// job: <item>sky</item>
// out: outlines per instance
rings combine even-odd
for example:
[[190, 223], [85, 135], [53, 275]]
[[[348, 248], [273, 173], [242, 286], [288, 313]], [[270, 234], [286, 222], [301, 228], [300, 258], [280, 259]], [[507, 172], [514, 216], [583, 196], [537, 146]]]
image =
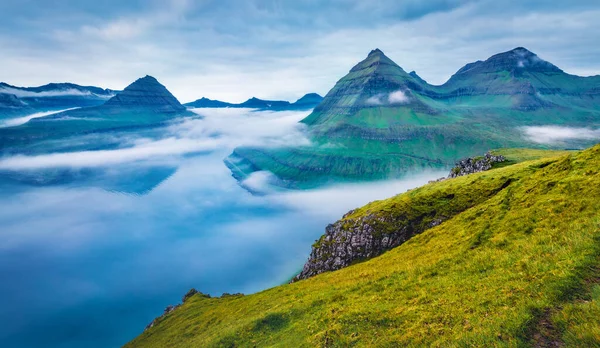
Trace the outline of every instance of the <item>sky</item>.
[[551, 1], [545, 0], [383, 0], [375, 1], [353, 0], [129, 0], [80, 1], [76, 0], [1, 0], [0, 5], [0, 45], [2, 52], [0, 80], [17, 86], [35, 86], [53, 82], [68, 82], [121, 90], [134, 80], [147, 74], [158, 78], [182, 103], [204, 97], [240, 103], [252, 96], [267, 99], [296, 100], [309, 91], [324, 94], [372, 49], [379, 48], [408, 72], [414, 70], [429, 83], [442, 84], [463, 65], [520, 46], [525, 47], [569, 73], [586, 76], [600, 74], [600, 3], [596, 0]]

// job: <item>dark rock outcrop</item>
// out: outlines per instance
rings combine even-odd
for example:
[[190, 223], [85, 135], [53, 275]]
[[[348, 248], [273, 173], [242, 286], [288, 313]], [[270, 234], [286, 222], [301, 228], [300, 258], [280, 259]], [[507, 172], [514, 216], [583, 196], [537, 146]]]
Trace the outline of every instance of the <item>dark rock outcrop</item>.
[[186, 301], [186, 300], [199, 293], [196, 289], [192, 288], [183, 296], [182, 301], [184, 304]]
[[402, 214], [398, 215], [378, 216], [371, 214], [354, 219], [349, 217], [356, 211], [350, 211], [339, 221], [326, 227], [325, 234], [314, 244], [309, 258], [300, 274], [293, 278], [292, 282], [308, 278], [324, 272], [338, 270], [349, 266], [354, 263], [381, 255], [386, 251], [398, 246], [405, 242], [413, 236], [438, 225], [445, 221], [447, 217], [439, 216], [432, 218], [428, 215], [423, 215], [412, 219], [406, 219]]
[[485, 171], [491, 169], [495, 163], [500, 163], [506, 161], [505, 157], [501, 155], [494, 155], [488, 152], [484, 156], [480, 157], [468, 158], [460, 161], [456, 163], [456, 167], [452, 168], [448, 178], [452, 178], [469, 174]]
[[164, 310], [163, 314], [153, 320], [145, 327], [144, 331], [145, 331], [153, 327], [160, 320], [166, 316], [171, 313], [176, 309], [182, 305], [180, 304], [176, 304], [178, 305], [168, 305]]

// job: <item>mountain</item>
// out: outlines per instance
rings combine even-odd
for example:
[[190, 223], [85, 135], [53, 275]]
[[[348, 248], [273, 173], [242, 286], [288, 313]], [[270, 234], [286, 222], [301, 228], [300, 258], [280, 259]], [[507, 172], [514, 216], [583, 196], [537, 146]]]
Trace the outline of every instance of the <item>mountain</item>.
[[397, 106], [403, 105], [429, 113], [436, 113], [417, 98], [411, 97], [412, 91], [418, 89], [418, 83], [407, 73], [377, 48], [369, 53], [368, 57], [351, 69], [348, 75], [341, 79], [325, 97], [312, 114], [301, 122], [310, 125], [333, 125], [351, 118], [365, 116], [363, 115], [356, 115], [356, 111], [361, 109], [372, 110], [380, 107]]
[[424, 85], [427, 85], [427, 82], [418, 75], [415, 71], [412, 71], [408, 74], [414, 79], [418, 82]]
[[302, 108], [311, 109], [315, 107], [322, 102], [323, 98], [323, 97], [316, 93], [310, 93], [306, 94], [291, 105], [297, 108]]
[[132, 83], [121, 92], [117, 94], [106, 102], [102, 107], [105, 108], [114, 108], [135, 109], [139, 108], [146, 109], [150, 109], [155, 112], [160, 113], [175, 113], [187, 110], [169, 91], [152, 76], [145, 76]]
[[[137, 80], [99, 106], [81, 108], [32, 119], [27, 123], [20, 126], [5, 128], [0, 128], [0, 150], [18, 153], [23, 151], [34, 152], [44, 152], [47, 147], [41, 146], [44, 142], [63, 138], [69, 136], [103, 132], [132, 132], [166, 125], [174, 119], [179, 117], [196, 115], [187, 110], [168, 90], [153, 77], [147, 76]], [[103, 144], [101, 148], [109, 148], [115, 144]]]
[[37, 87], [19, 87], [0, 82], [0, 97], [4, 95], [13, 95], [23, 102], [29, 108], [41, 111], [59, 110], [69, 108], [94, 106], [103, 104], [107, 100], [115, 95], [116, 91], [90, 86], [82, 86], [70, 83], [52, 83]]
[[524, 48], [519, 47], [493, 56], [486, 60], [467, 64], [441, 86], [430, 85], [415, 73], [409, 74], [378, 49], [373, 50], [331, 89], [320, 104], [301, 122], [307, 125], [307, 133], [311, 141], [311, 146], [279, 148], [243, 147], [236, 148], [225, 161], [235, 178], [242, 182], [253, 172], [266, 170], [275, 174], [274, 185], [295, 188], [308, 188], [339, 181], [376, 180], [403, 177], [406, 173], [422, 170], [448, 168], [457, 160], [500, 147], [535, 147], [580, 148], [591, 145], [593, 139], [579, 139], [552, 144], [541, 144], [526, 136], [522, 127], [541, 126], [600, 127], [600, 76], [584, 77], [570, 75]]
[[35, 112], [30, 106], [16, 96], [12, 94], [0, 93], [0, 118], [18, 116], [23, 114]]
[[248, 108], [257, 109], [262, 111], [269, 110], [277, 111], [294, 110], [308, 110], [312, 109], [320, 103], [323, 98], [319, 95], [315, 93], [308, 93], [293, 103], [286, 101], [263, 100], [253, 97], [242, 103], [236, 104], [213, 100], [206, 98], [202, 98], [190, 103], [184, 105], [188, 107], [199, 108]]
[[600, 185], [600, 145], [584, 151], [564, 154], [531, 150], [503, 150], [507, 161], [495, 169], [432, 183], [385, 200], [374, 202], [350, 212], [326, 230], [312, 248], [339, 248], [339, 254], [322, 252], [319, 260], [333, 264], [344, 252], [343, 245], [349, 244], [348, 254], [370, 243], [385, 246], [394, 238], [400, 238], [396, 247], [354, 262], [348, 267], [248, 295], [224, 295], [216, 298], [191, 290], [180, 306], [171, 306], [142, 333], [125, 347], [236, 347], [255, 346], [310, 347], [389, 346], [412, 347], [448, 346], [469, 347], [595, 347], [600, 345], [600, 231], [598, 224]]
[[220, 108], [237, 107], [237, 104], [233, 104], [216, 100], [214, 100], [203, 97], [203, 98], [196, 100], [196, 101], [184, 104], [185, 106], [195, 108]]

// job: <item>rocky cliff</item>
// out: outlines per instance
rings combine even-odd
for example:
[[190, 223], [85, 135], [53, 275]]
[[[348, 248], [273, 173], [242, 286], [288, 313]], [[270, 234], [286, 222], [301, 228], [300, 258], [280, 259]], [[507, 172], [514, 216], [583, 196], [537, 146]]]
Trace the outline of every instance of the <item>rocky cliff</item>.
[[485, 156], [464, 159], [456, 163], [456, 167], [452, 168], [448, 177], [448, 178], [452, 178], [488, 170], [491, 169], [494, 164], [503, 162], [507, 161], [505, 157], [501, 155], [494, 155], [489, 152], [484, 155]]
[[[438, 225], [457, 214], [488, 199], [510, 185], [517, 178], [507, 178], [496, 182], [493, 188], [481, 191], [475, 188], [470, 191], [460, 187], [442, 193], [438, 191], [432, 194], [425, 190], [402, 196], [403, 200], [381, 207], [375, 202], [363, 209], [350, 211], [340, 220], [326, 227], [325, 234], [314, 244], [309, 258], [302, 270], [292, 281], [308, 278], [324, 272], [337, 270], [358, 262], [375, 257], [402, 244], [413, 236]], [[506, 161], [505, 156], [486, 153], [485, 156], [467, 159], [457, 162], [457, 166], [450, 171], [449, 179], [491, 169], [493, 164]]]

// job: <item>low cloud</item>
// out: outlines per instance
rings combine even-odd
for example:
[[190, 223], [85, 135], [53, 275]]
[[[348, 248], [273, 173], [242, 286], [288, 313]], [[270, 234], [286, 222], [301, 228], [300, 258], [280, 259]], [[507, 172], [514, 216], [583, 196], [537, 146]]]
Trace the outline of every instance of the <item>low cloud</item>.
[[581, 128], [553, 126], [533, 126], [531, 127], [522, 127], [522, 130], [526, 138], [536, 143], [543, 144], [555, 144], [575, 140], [595, 140], [600, 139], [600, 129]]
[[17, 118], [10, 119], [0, 122], [0, 128], [7, 127], [11, 127], [21, 125], [26, 123], [30, 120], [36, 118], [47, 116], [54, 114], [59, 113], [66, 111], [77, 109], [78, 108], [69, 108], [71, 109], [58, 110], [56, 111], [40, 112]]
[[367, 99], [366, 102], [367, 105], [377, 106], [386, 105], [392, 105], [405, 104], [409, 102], [410, 98], [406, 92], [401, 90], [397, 90], [388, 94], [382, 93], [378, 94]]
[[97, 167], [117, 164], [149, 159], [155, 157], [160, 157], [182, 155], [188, 153], [216, 150], [219, 141], [183, 139], [169, 138], [157, 141], [153, 141], [135, 146], [130, 148], [114, 150], [88, 151], [62, 153], [34, 156], [26, 156], [20, 155], [2, 159], [0, 161], [0, 169], [11, 170], [27, 170], [54, 167]]
[[392, 104], [405, 104], [409, 102], [409, 98], [407, 94], [403, 91], [402, 90], [398, 90], [389, 94], [388, 99], [389, 103]]
[[107, 98], [111, 96], [102, 95], [102, 96], [97, 95], [88, 91], [83, 91], [71, 88], [72, 89], [56, 90], [50, 91], [36, 92], [30, 91], [7, 87], [3, 87], [5, 88], [0, 89], [0, 93], [12, 94], [16, 96], [21, 98], [26, 97], [37, 97], [41, 98], [46, 97], [69, 96], [95, 96], [103, 98]]
[[383, 105], [383, 103], [382, 99], [383, 95], [379, 94], [380, 95], [373, 96], [367, 99], [366, 102], [367, 105], [371, 105], [376, 106]]
[[[311, 144], [304, 134], [304, 125], [297, 123], [310, 112], [258, 112], [247, 109], [196, 109], [195, 112], [205, 117], [201, 119], [187, 119], [164, 129], [158, 139], [150, 138], [140, 138], [133, 135], [120, 137], [120, 148], [111, 150], [64, 152], [32, 156], [22, 155], [0, 158], [0, 170], [32, 170], [46, 168], [81, 167], [100, 167], [131, 162], [173, 158], [193, 153], [218, 151], [227, 152], [240, 145], [273, 147], [282, 146], [298, 146]], [[102, 143], [106, 136], [89, 141]], [[77, 142], [76, 138], [67, 141]]]

